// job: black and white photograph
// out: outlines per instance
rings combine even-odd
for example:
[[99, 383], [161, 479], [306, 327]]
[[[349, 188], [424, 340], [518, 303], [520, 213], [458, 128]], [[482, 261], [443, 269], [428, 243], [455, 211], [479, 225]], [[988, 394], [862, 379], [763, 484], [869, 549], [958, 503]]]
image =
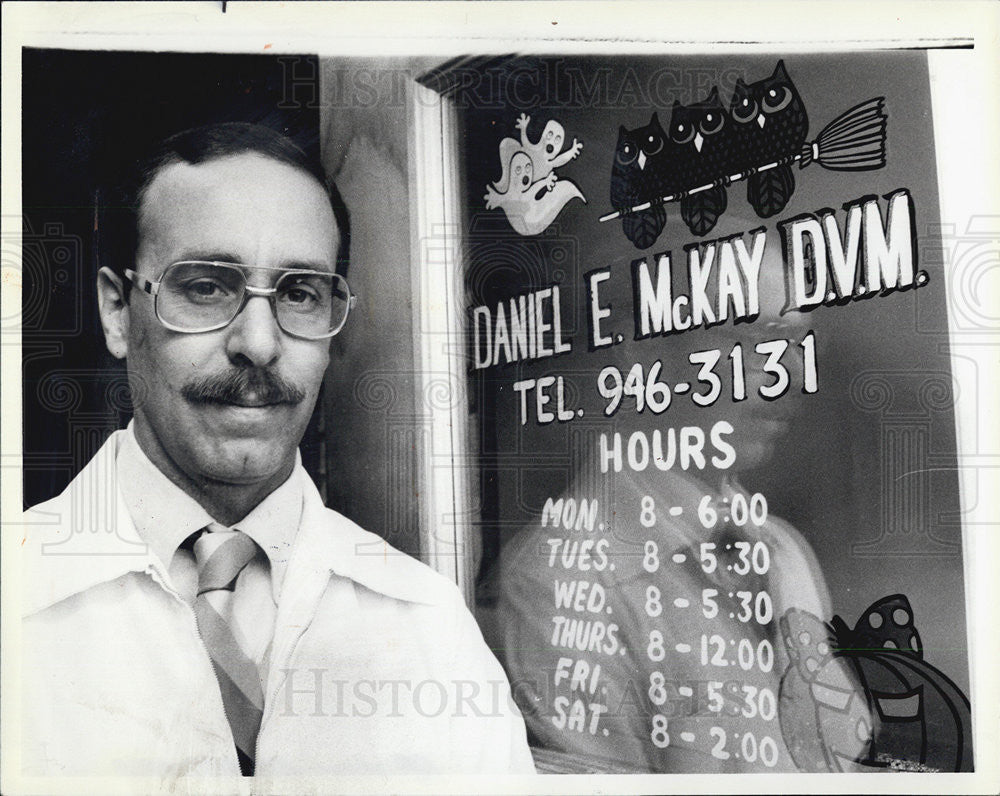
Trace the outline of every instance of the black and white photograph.
[[9, 793], [669, 792], [994, 792], [1000, 783], [996, 606], [1000, 249], [998, 9], [987, 3], [698, 5], [686, 3], [230, 3], [5, 3], [3, 61], [2, 791]]

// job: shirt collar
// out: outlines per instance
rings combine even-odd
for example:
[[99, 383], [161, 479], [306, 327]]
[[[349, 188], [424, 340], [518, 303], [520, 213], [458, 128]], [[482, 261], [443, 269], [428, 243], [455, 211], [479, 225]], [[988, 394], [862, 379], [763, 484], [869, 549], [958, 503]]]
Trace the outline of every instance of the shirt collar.
[[[177, 550], [188, 537], [215, 521], [201, 505], [166, 477], [142, 451], [130, 422], [118, 451], [116, 462], [119, 486], [123, 500], [139, 535], [148, 544], [166, 571]], [[300, 455], [296, 451], [296, 460], [292, 475], [260, 503], [243, 519], [232, 526], [250, 536], [265, 551], [270, 564], [274, 596], [277, 601], [292, 545], [299, 527], [302, 513], [302, 480], [295, 475], [301, 467]]]
[[[170, 543], [165, 541], [158, 553], [136, 528], [135, 509], [126, 507], [125, 493], [150, 498], [141, 502], [147, 513], [154, 493], [142, 493], [158, 483], [165, 494], [175, 489], [180, 496], [163, 516], [179, 517], [183, 507], [205, 511], [174, 485], [139, 451], [132, 461], [136, 468], [133, 472], [125, 469], [129, 454], [122, 461], [118, 454], [132, 433], [117, 430], [60, 495], [26, 512], [20, 528], [21, 591], [15, 588], [24, 617], [130, 572], [147, 572], [159, 582], [168, 576], [168, 567], [158, 560]], [[312, 583], [319, 594], [331, 572], [389, 597], [417, 603], [451, 605], [459, 598], [455, 585], [422, 564], [390, 546], [385, 539], [362, 529], [345, 517], [325, 507], [316, 487], [298, 460], [290, 478], [295, 493], [301, 497], [301, 511], [288, 511], [289, 524], [297, 527], [289, 563], [298, 569], [294, 579]], [[284, 574], [286, 556], [278, 555], [270, 542], [262, 542], [273, 564], [274, 591]], [[246, 519], [253, 531], [258, 519], [265, 524], [273, 506], [264, 506], [278, 493], [278, 489]], [[196, 529], [207, 513], [194, 515], [182, 525]], [[175, 538], [183, 533], [179, 530], [171, 534]]]
[[290, 477], [262, 501], [242, 520], [233, 527], [249, 535], [265, 552], [270, 563], [274, 597], [277, 602], [294, 541], [300, 528], [303, 509], [303, 480], [308, 478], [301, 464], [300, 454], [296, 450], [296, 462]]

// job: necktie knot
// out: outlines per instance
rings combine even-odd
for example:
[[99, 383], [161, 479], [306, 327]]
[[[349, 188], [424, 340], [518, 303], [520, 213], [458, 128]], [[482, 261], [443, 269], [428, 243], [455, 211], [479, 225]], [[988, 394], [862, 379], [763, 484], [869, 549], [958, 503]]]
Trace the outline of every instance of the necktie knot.
[[245, 533], [212, 523], [200, 537], [195, 541], [194, 550], [199, 575], [198, 594], [218, 590], [232, 591], [238, 576], [255, 555], [256, 546], [252, 539]]

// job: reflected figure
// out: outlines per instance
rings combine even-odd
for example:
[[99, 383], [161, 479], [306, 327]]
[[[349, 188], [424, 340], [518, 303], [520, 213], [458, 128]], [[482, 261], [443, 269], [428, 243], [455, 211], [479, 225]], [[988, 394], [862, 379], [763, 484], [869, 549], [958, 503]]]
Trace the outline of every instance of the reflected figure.
[[[690, 352], [719, 350], [717, 372], [726, 383], [735, 344], [740, 344], [747, 398], [734, 402], [730, 382], [711, 406], [698, 406], [689, 395], [674, 394], [668, 410], [659, 415], [619, 411], [577, 461], [566, 492], [551, 495], [540, 517], [518, 532], [502, 550], [497, 569], [501, 653], [535, 745], [607, 765], [653, 772], [796, 771], [797, 767], [784, 743], [779, 719], [781, 679], [789, 664], [788, 651], [779, 631], [779, 621], [790, 608], [830, 617], [830, 598], [814, 552], [797, 530], [768, 511], [767, 496], [744, 489], [740, 474], [766, 465], [780, 456], [782, 438], [804, 401], [801, 342], [808, 331], [807, 317], [797, 313], [779, 314], [784, 294], [780, 258], [769, 251], [760, 270], [760, 316], [750, 323], [727, 323], [635, 346], [634, 361], [662, 360], [661, 379], [672, 386], [690, 377], [692, 392], [706, 392]], [[781, 362], [788, 368], [790, 387], [782, 396], [766, 401], [760, 393], [777, 380], [757, 344], [776, 340], [789, 341]], [[848, 758], [862, 753], [870, 740], [854, 733], [838, 752]], [[860, 688], [847, 672], [838, 683], [847, 692]], [[854, 725], [872, 727], [872, 722], [857, 714]]]

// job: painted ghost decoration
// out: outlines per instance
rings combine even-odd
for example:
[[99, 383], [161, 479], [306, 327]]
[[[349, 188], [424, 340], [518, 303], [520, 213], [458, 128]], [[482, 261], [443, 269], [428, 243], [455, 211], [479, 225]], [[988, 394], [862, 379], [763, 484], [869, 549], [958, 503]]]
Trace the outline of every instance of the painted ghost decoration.
[[484, 200], [487, 209], [503, 209], [512, 227], [521, 235], [535, 235], [547, 228], [567, 203], [574, 198], [586, 199], [574, 183], [557, 177], [555, 170], [577, 157], [582, 149], [582, 144], [575, 139], [569, 149], [562, 151], [565, 135], [563, 126], [553, 119], [547, 122], [538, 141], [533, 143], [526, 133], [530, 118], [522, 113], [515, 125], [521, 132], [520, 141], [510, 137], [503, 138], [499, 145], [501, 179], [488, 187]]

